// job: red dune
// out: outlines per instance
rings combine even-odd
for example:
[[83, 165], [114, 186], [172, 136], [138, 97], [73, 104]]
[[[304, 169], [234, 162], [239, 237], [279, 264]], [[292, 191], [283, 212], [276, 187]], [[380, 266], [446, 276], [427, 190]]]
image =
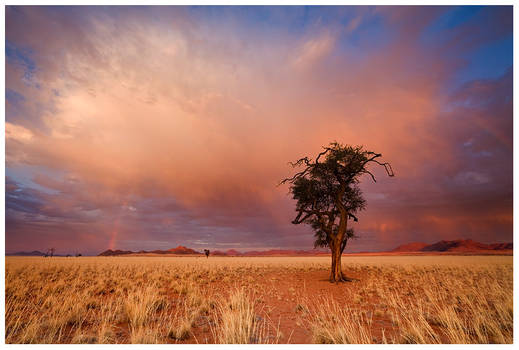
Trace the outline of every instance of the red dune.
[[188, 248], [184, 246], [179, 245], [178, 247], [169, 249], [168, 252], [174, 254], [202, 254], [192, 249]]
[[183, 246], [179, 246], [168, 250], [159, 250], [147, 251], [141, 250], [137, 252], [130, 251], [114, 250], [109, 249], [99, 254], [98, 256], [116, 256], [120, 255], [139, 254], [161, 254], [165, 255], [169, 254], [178, 255], [201, 255], [201, 253], [189, 248]]
[[428, 246], [428, 244], [421, 242], [412, 242], [414, 243], [410, 243], [398, 246], [398, 247], [392, 250], [392, 252], [405, 252], [416, 251], [420, 251], [427, 246]]
[[131, 254], [134, 252], [130, 251], [114, 250], [109, 249], [99, 254], [99, 256], [111, 256], [122, 255]]
[[227, 253], [218, 250], [216, 251], [212, 251], [211, 250], [210, 255], [217, 256], [225, 256], [226, 254]]
[[230, 256], [237, 256], [242, 255], [242, 253], [233, 249], [232, 249], [225, 251], [225, 255]]
[[494, 251], [513, 250], [513, 243], [502, 243], [486, 244], [474, 241], [470, 239], [464, 240], [463, 239], [448, 241], [444, 240], [428, 245], [424, 243], [413, 243], [402, 245], [391, 251], [394, 252], [457, 252], [461, 253], [468, 252], [483, 252], [487, 253], [490, 251]]

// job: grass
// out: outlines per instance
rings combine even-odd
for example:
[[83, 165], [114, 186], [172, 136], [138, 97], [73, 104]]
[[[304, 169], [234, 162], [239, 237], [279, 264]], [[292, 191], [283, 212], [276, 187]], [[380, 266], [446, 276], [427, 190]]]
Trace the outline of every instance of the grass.
[[371, 344], [373, 339], [371, 329], [372, 319], [366, 312], [352, 310], [347, 306], [343, 306], [332, 300], [326, 299], [320, 301], [320, 307], [316, 309], [311, 319], [313, 338], [314, 343], [329, 344]]
[[337, 285], [325, 281], [328, 274], [329, 258], [323, 257], [204, 258], [184, 257], [100, 257], [64, 258], [6, 257], [5, 343], [285, 343], [290, 342], [347, 343], [513, 343], [513, 266], [511, 257], [345, 257], [343, 270], [361, 281]]
[[[314, 307], [310, 321], [313, 331], [314, 341], [320, 343], [451, 343], [455, 344], [490, 343], [513, 343], [513, 311], [512, 270], [511, 266], [492, 265], [486, 266], [453, 266], [415, 266], [410, 269], [392, 266], [386, 266], [367, 270], [365, 283], [353, 294], [353, 308], [348, 305], [340, 305], [328, 299], [322, 300]], [[377, 337], [373, 334], [374, 326], [374, 318], [380, 321], [386, 314], [390, 315], [392, 326], [378, 327], [380, 332]]]
[[229, 298], [223, 302], [218, 303], [217, 309], [217, 313], [219, 321], [218, 325], [212, 329], [215, 342], [223, 344], [246, 344], [279, 342], [279, 329], [277, 329], [275, 335], [269, 336], [269, 323], [256, 313], [257, 306], [254, 300], [254, 297], [248, 294], [241, 288], [232, 292]]

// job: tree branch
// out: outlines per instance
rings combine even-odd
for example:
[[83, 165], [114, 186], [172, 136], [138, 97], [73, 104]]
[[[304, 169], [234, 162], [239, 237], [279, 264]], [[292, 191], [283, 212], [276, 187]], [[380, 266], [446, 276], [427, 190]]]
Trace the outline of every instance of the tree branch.
[[288, 162], [293, 168], [299, 166], [304, 162], [306, 165], [310, 165], [310, 159], [308, 157], [304, 157], [294, 162]]
[[366, 173], [370, 175], [373, 181], [376, 183], [376, 179], [374, 175], [369, 171], [365, 169], [361, 172], [364, 173]]
[[278, 185], [279, 186], [286, 183], [287, 182], [292, 182], [298, 178], [303, 176], [309, 171], [310, 167], [307, 167], [302, 171], [298, 173], [296, 173], [293, 177], [289, 178], [286, 178], [281, 181]]
[[306, 213], [306, 214], [301, 220], [301, 215], [302, 215], [304, 211], [302, 209], [297, 216], [292, 222], [292, 224], [300, 224], [302, 223], [311, 216], [315, 214], [312, 213]]
[[[298, 213], [297, 217], [291, 222], [294, 224], [298, 224], [302, 223], [307, 219], [313, 215], [315, 215], [321, 220], [323, 215], [327, 215], [329, 219], [335, 214], [331, 211], [321, 211], [317, 210], [301, 209], [297, 209]], [[301, 220], [301, 215], [305, 214], [305, 215]]]
[[385, 169], [388, 175], [388, 176], [393, 177], [394, 175], [394, 173], [390, 164], [386, 162], [384, 163], [378, 162], [380, 161], [372, 160], [376, 163], [380, 165], [384, 166]]
[[352, 218], [354, 221], [354, 222], [358, 222], [358, 218], [354, 215], [350, 213], [348, 213], [348, 217]]
[[328, 147], [323, 147], [324, 149], [324, 151], [318, 154], [318, 155], [315, 161], [315, 164], [319, 164], [319, 160], [321, 156], [325, 154], [329, 151], [332, 150]]

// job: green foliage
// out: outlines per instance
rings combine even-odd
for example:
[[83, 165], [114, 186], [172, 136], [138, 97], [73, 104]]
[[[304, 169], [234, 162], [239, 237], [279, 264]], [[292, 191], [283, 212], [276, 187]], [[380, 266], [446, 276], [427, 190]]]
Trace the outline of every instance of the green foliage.
[[[304, 166], [304, 169], [291, 178], [283, 180], [282, 183], [290, 182], [290, 192], [296, 203], [296, 211], [299, 215], [294, 219], [293, 224], [304, 223], [310, 225], [315, 232], [314, 247], [324, 247], [329, 245], [329, 238], [337, 235], [340, 226], [341, 212], [344, 221], [351, 217], [356, 221], [356, 213], [366, 208], [366, 202], [358, 185], [362, 175], [369, 174], [375, 182], [374, 176], [365, 167], [370, 162], [374, 162], [385, 167], [391, 177], [393, 174], [388, 163], [380, 163], [375, 159], [382, 155], [366, 150], [361, 146], [350, 146], [333, 142], [320, 153], [314, 161], [307, 157], [299, 159], [296, 163], [290, 163], [294, 167]], [[353, 229], [349, 229], [345, 232], [344, 240], [354, 237]], [[347, 213], [345, 218], [343, 213]]]

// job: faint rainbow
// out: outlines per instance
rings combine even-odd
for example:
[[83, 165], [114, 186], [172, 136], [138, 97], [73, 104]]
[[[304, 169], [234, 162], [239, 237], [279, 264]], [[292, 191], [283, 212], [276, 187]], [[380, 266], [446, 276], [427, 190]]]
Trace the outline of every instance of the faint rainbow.
[[117, 237], [119, 232], [120, 224], [121, 217], [124, 209], [126, 207], [127, 203], [125, 200], [122, 206], [119, 210], [119, 213], [115, 221], [113, 229], [111, 231], [111, 236], [109, 244], [109, 249], [113, 250], [117, 241]]

